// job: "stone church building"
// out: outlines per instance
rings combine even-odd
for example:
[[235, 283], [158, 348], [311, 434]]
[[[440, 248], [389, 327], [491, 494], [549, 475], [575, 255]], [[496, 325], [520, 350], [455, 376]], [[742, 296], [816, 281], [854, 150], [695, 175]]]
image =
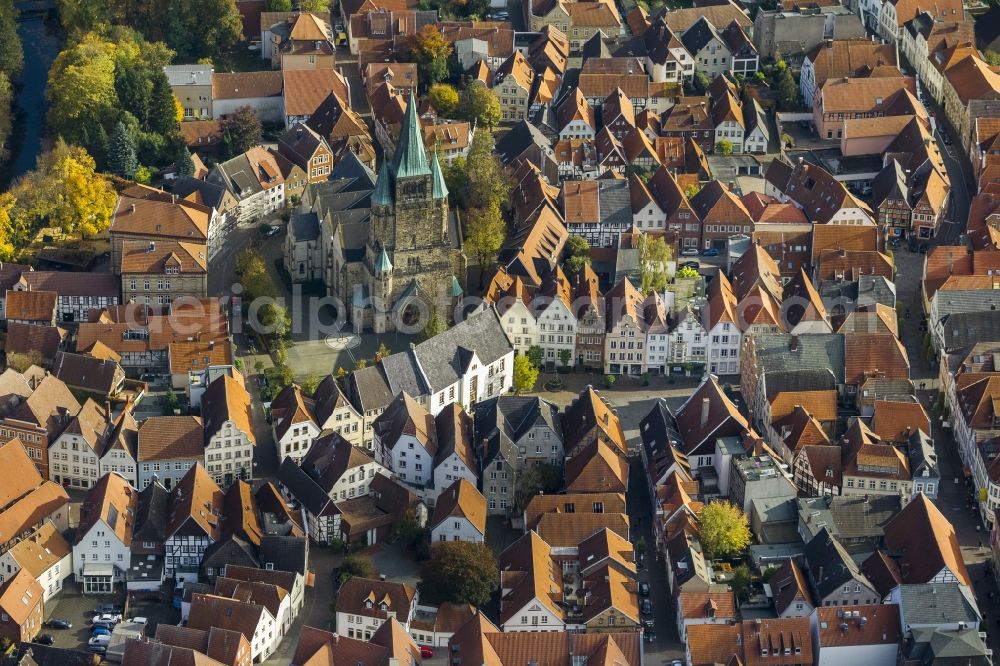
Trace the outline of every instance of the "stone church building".
[[429, 159], [423, 144], [416, 102], [411, 94], [393, 158], [382, 162], [377, 177], [351, 153], [347, 153], [331, 174], [329, 181], [308, 186], [303, 196], [299, 214], [315, 213], [320, 227], [321, 244], [316, 248], [328, 294], [349, 306], [347, 314], [354, 330], [393, 331], [400, 321], [411, 324], [426, 316], [433, 305], [452, 302], [463, 294], [467, 262], [462, 250], [462, 235], [457, 218], [448, 207], [448, 191], [436, 153]]

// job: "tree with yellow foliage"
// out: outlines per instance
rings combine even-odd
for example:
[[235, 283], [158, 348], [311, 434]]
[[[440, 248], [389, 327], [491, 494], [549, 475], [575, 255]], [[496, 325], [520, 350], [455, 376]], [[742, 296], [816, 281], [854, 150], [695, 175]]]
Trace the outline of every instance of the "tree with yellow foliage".
[[24, 192], [23, 202], [29, 205], [33, 216], [39, 219], [47, 219], [49, 224], [60, 228], [67, 233], [89, 237], [101, 232], [109, 227], [117, 196], [109, 181], [97, 172], [94, 159], [81, 147], [69, 145], [59, 138], [52, 149], [39, 157], [37, 168], [15, 192]]

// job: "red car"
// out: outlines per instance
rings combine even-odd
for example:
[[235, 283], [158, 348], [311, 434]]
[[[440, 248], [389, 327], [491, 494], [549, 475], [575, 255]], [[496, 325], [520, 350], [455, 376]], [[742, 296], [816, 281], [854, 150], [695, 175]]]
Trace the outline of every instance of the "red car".
[[432, 658], [434, 655], [433, 649], [430, 646], [419, 646], [420, 652], [422, 658]]

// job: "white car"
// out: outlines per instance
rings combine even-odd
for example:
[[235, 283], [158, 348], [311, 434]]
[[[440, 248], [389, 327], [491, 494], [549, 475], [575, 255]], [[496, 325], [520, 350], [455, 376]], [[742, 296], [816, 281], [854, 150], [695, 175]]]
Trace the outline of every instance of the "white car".
[[682, 256], [698, 256], [699, 252], [697, 248], [689, 247], [682, 250], [681, 253]]
[[144, 617], [133, 617], [128, 620], [129, 623], [136, 624], [140, 624], [144, 625], [148, 623], [148, 618]]
[[102, 636], [95, 636], [89, 639], [88, 646], [92, 647], [97, 646], [102, 646], [106, 647], [110, 642], [110, 636]]
[[102, 622], [106, 623], [115, 624], [121, 622], [122, 618], [121, 614], [103, 614], [94, 617], [92, 621], [94, 623]]

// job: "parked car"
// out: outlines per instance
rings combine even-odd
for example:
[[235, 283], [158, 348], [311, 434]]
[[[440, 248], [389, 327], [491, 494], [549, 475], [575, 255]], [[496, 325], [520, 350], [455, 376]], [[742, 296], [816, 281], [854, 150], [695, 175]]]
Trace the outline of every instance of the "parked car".
[[274, 225], [269, 225], [265, 233], [265, 237], [271, 237], [278, 233], [281, 229], [281, 227]]
[[697, 261], [686, 261], [680, 264], [680, 268], [689, 268], [696, 271], [700, 269], [700, 263]]
[[641, 611], [643, 615], [652, 615], [652, 608], [650, 600], [648, 598], [644, 598], [641, 603]]
[[419, 648], [420, 652], [422, 658], [431, 658], [434, 656], [434, 652], [432, 648], [422, 644]]
[[644, 597], [648, 597], [650, 593], [650, 586], [648, 582], [641, 582], [639, 585], [639, 594]]
[[942, 130], [940, 133], [942, 139], [946, 146], [947, 145], [952, 145], [952, 140], [949, 134], [946, 132]]
[[101, 655], [105, 655], [107, 651], [107, 645], [103, 644], [97, 645], [87, 645], [87, 652], [94, 654]]
[[101, 621], [97, 621], [92, 625], [92, 629], [96, 630], [98, 628], [102, 628], [106, 629], [110, 633], [113, 629], [116, 623]]
[[61, 619], [51, 619], [45, 623], [46, 627], [54, 629], [72, 629], [73, 624], [67, 620]]
[[681, 253], [682, 256], [698, 256], [698, 249], [693, 247], [689, 247], [682, 250]]
[[122, 620], [122, 616], [117, 613], [104, 613], [93, 618], [93, 623], [102, 622], [117, 623]]
[[112, 634], [112, 630], [104, 626], [95, 626], [92, 633], [92, 637], [99, 636], [109, 636]]
[[143, 624], [143, 625], [147, 624], [148, 620], [146, 617], [133, 617], [128, 620], [129, 623], [138, 624]]
[[32, 642], [42, 645], [51, 646], [54, 642], [54, 637], [49, 634], [39, 634], [34, 638]]
[[655, 628], [653, 619], [643, 619], [642, 622], [643, 627], [647, 633], [653, 632]]
[[714, 257], [719, 255], [720, 251], [716, 248], [707, 248], [702, 252], [702, 256], [709, 257]]
[[110, 642], [110, 635], [107, 636], [101, 635], [91, 637], [88, 642], [88, 646], [107, 646]]

